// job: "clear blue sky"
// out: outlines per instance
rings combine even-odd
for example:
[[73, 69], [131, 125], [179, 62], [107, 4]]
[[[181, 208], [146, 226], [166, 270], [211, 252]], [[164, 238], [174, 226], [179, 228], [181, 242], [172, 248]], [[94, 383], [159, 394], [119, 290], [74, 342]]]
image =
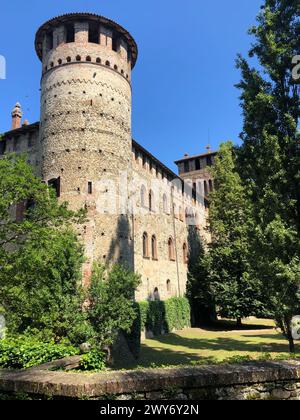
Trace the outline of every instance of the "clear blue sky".
[[24, 115], [31, 122], [39, 121], [39, 89], [41, 65], [34, 51], [34, 38], [36, 29], [46, 20], [63, 13], [84, 11], [101, 14], [118, 22], [131, 32], [139, 45], [139, 58], [133, 74], [133, 137], [174, 170], [173, 161], [187, 153], [192, 154], [202, 152], [209, 140], [212, 147], [216, 148], [221, 141], [230, 139], [236, 142], [242, 125], [241, 111], [239, 107], [238, 92], [233, 85], [239, 81], [239, 74], [235, 67], [235, 60], [237, 53], [247, 54], [252, 39], [247, 34], [247, 29], [255, 23], [255, 18], [264, 0], [215, 0], [210, 2], [202, 0], [52, 0], [18, 0], [10, 1], [6, 0], [1, 4], [0, 53], [7, 59], [7, 80], [0, 80], [0, 132], [8, 130], [11, 122], [10, 113], [16, 101], [20, 101], [23, 107]]

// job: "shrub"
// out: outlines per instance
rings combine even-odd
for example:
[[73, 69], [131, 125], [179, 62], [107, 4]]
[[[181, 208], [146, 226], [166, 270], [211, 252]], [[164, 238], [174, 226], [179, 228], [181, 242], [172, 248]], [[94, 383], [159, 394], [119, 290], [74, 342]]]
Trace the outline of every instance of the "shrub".
[[140, 276], [120, 265], [115, 265], [110, 269], [95, 264], [91, 281], [91, 285], [87, 291], [87, 299], [89, 303], [87, 310], [87, 317], [93, 329], [93, 340], [96, 347], [103, 350], [107, 347], [112, 346], [115, 340], [120, 332], [129, 333], [131, 332], [134, 321], [137, 317], [135, 307], [134, 296], [134, 292], [140, 283]]
[[145, 302], [139, 302], [138, 305], [140, 317], [140, 327], [141, 331], [144, 331], [146, 328], [147, 319], [147, 315], [149, 310], [149, 302], [147, 301], [143, 301]]
[[78, 354], [78, 349], [72, 346], [60, 344], [54, 344], [54, 342], [45, 343], [39, 342], [36, 338], [24, 336], [18, 336], [20, 337], [0, 340], [0, 368], [17, 369], [23, 369], [28, 368], [55, 360]]
[[149, 309], [147, 315], [146, 329], [152, 331], [154, 335], [160, 335], [165, 329], [165, 306], [164, 302], [160, 301], [153, 301], [149, 302]]
[[105, 360], [106, 356], [105, 353], [99, 351], [94, 349], [88, 353], [82, 356], [80, 362], [80, 369], [84, 371], [90, 371], [95, 370], [99, 371], [100, 370], [104, 370], [106, 367]]
[[139, 310], [139, 318], [140, 322], [136, 326], [136, 328], [140, 328], [140, 331], [150, 330], [155, 335], [160, 335], [163, 331], [168, 333], [174, 330], [179, 330], [190, 326], [190, 307], [188, 299], [184, 297], [175, 297], [165, 301], [138, 302]]
[[140, 355], [141, 343], [141, 331], [143, 331], [145, 324], [146, 320], [144, 318], [147, 314], [147, 310], [146, 310], [143, 315], [142, 312], [138, 303], [134, 302], [133, 305], [134, 310], [136, 315], [135, 314], [136, 317], [131, 328], [130, 332], [123, 332], [124, 336], [126, 340], [130, 350], [135, 358], [138, 359], [139, 355]]

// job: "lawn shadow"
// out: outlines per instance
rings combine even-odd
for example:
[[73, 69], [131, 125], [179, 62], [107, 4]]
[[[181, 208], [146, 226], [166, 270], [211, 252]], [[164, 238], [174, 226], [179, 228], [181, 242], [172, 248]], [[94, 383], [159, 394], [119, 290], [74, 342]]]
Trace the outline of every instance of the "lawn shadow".
[[236, 322], [231, 320], [219, 320], [207, 325], [206, 325], [200, 328], [206, 331], [245, 331], [258, 330], [275, 329], [275, 326], [272, 326], [268, 324], [267, 323], [263, 324], [263, 319], [261, 324], [242, 324], [241, 326], [237, 326]]
[[[199, 351], [223, 351], [228, 352], [228, 357], [239, 352], [243, 354], [248, 353], [251, 357], [251, 353], [255, 354], [260, 353], [288, 353], [288, 343], [282, 342], [283, 337], [279, 334], [259, 334], [242, 335], [243, 341], [229, 337], [197, 338], [190, 338], [182, 337], [174, 333], [149, 340], [150, 344], [153, 340], [153, 346], [142, 343], [141, 357], [136, 364], [147, 367], [152, 364], [163, 365], [179, 365], [190, 364], [191, 361], [201, 362], [201, 360], [211, 362], [217, 361], [213, 355], [207, 357], [199, 355]], [[155, 342], [158, 342], [169, 347], [155, 347]], [[258, 342], [247, 340], [247, 338], [256, 337]], [[185, 347], [188, 351], [181, 350]]]
[[142, 343], [142, 349], [140, 358], [135, 363], [130, 365], [128, 364], [122, 367], [128, 368], [145, 367], [154, 367], [184, 365], [189, 365], [192, 361], [199, 362], [203, 361], [208, 364], [211, 363], [216, 363], [217, 359], [213, 356], [209, 356], [203, 357], [197, 353], [174, 350], [164, 348], [150, 347]]

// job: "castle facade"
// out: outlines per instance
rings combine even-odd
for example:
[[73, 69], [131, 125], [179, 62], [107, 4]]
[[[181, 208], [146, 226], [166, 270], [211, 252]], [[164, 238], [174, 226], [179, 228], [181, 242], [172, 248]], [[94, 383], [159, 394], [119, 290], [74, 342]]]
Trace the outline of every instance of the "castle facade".
[[[215, 153], [208, 151], [202, 155], [186, 156], [177, 162], [179, 175], [174, 173], [132, 138], [131, 129], [132, 90], [131, 83], [132, 73], [139, 52], [132, 36], [118, 24], [106, 18], [92, 14], [76, 13], [57, 17], [43, 24], [36, 34], [35, 48], [42, 65], [40, 122], [32, 124], [22, 120], [21, 106], [17, 103], [12, 113], [12, 126], [0, 144], [0, 155], [11, 153], [26, 153], [38, 176], [55, 188], [60, 201], [68, 201], [70, 208], [75, 210], [84, 207], [87, 211], [87, 223], [76, 228], [85, 248], [86, 259], [82, 282], [89, 282], [93, 261], [108, 264], [116, 262], [125, 264], [142, 275], [142, 284], [136, 295], [137, 300], [160, 299], [183, 295], [186, 290], [188, 258], [195, 236], [207, 236], [205, 228], [207, 224], [207, 196], [213, 187], [213, 182], [207, 168], [213, 164]], [[16, 217], [20, 217], [23, 210], [21, 205], [16, 208]]]

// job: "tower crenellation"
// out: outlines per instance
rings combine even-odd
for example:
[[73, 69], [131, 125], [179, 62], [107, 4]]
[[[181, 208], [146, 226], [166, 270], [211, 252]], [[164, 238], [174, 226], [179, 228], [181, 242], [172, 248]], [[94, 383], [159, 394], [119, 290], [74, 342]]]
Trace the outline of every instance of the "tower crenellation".
[[131, 71], [135, 64], [137, 56], [137, 47], [135, 42], [129, 33], [116, 23], [103, 17], [90, 14], [69, 14], [53, 19], [42, 26], [39, 30], [36, 37], [36, 50], [43, 63], [43, 74], [59, 66], [67, 65], [76, 62], [90, 62], [100, 66], [106, 66], [119, 73], [125, 78], [131, 80]]

